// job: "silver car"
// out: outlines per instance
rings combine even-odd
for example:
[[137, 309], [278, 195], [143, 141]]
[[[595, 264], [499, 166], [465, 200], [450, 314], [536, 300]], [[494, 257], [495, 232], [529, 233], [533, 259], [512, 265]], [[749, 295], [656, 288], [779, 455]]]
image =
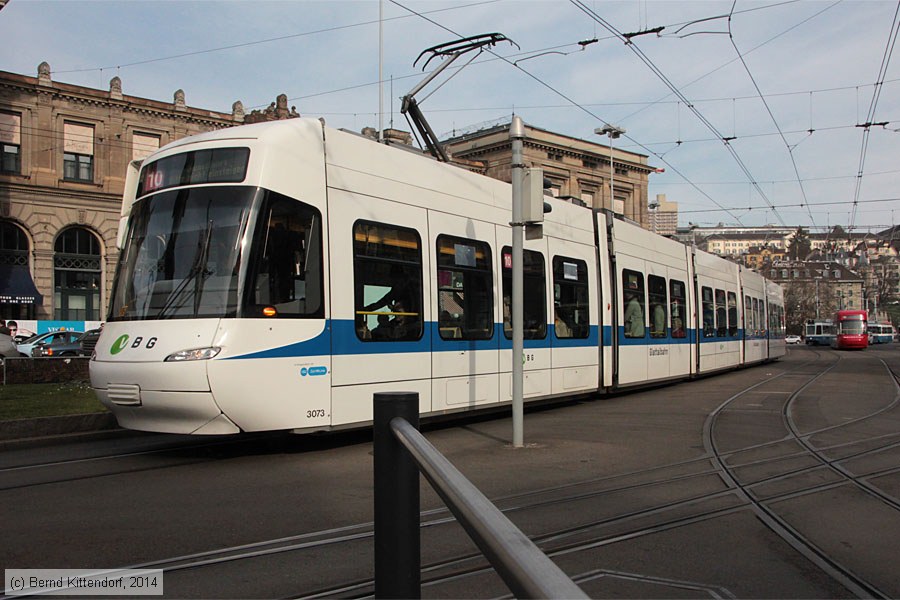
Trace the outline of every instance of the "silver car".
[[34, 335], [21, 343], [15, 346], [22, 357], [31, 357], [34, 347], [40, 345], [48, 345], [53, 343], [72, 342], [84, 333], [80, 331], [67, 330], [63, 331], [57, 331]]

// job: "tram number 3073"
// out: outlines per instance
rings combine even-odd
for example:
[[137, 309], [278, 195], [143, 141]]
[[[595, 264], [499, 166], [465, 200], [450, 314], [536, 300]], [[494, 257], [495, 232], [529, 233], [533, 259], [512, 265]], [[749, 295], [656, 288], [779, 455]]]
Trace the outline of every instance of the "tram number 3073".
[[311, 410], [307, 410], [307, 418], [325, 417], [326, 413], [325, 409], [315, 409]]

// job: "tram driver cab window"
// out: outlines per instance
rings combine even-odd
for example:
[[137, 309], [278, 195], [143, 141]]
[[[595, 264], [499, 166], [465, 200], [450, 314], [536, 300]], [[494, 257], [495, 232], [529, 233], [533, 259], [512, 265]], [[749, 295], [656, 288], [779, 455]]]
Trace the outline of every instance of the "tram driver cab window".
[[415, 341], [422, 337], [424, 329], [423, 310], [421, 241], [418, 232], [412, 229], [358, 220], [354, 226], [354, 287], [355, 329], [360, 340], [390, 342]]
[[[251, 268], [251, 282], [247, 307], [248, 314], [258, 316], [262, 314], [268, 317], [320, 317], [324, 315], [321, 238], [321, 216], [317, 210], [300, 202], [272, 192], [268, 192], [260, 214], [260, 223], [257, 229], [255, 248], [259, 249]], [[237, 250], [220, 244], [212, 244], [209, 250], [210, 271], [216, 276], [226, 276], [223, 266], [232, 263], [225, 258]]]

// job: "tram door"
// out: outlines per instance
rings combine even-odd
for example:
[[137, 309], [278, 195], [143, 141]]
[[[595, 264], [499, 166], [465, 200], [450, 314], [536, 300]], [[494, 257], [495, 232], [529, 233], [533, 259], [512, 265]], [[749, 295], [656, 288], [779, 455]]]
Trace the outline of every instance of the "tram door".
[[418, 391], [421, 411], [431, 410], [431, 290], [427, 273], [430, 260], [427, 217], [424, 209], [331, 188], [329, 192], [329, 218], [332, 294], [332, 423], [365, 421], [372, 418], [372, 396], [376, 391]]
[[500, 313], [497, 303], [498, 282], [494, 272], [496, 258], [494, 225], [471, 219], [430, 211], [427, 246], [434, 251], [427, 269], [434, 292], [432, 310], [435, 317], [431, 323], [432, 410], [457, 409], [497, 402], [499, 397], [499, 344], [500, 328], [495, 326]]
[[[547, 239], [543, 238], [538, 240], [525, 240], [523, 255], [523, 356], [514, 358], [523, 362], [523, 395], [524, 399], [549, 395], [551, 391], [551, 356], [549, 314], [548, 309], [550, 266], [547, 256]], [[499, 289], [500, 295], [499, 331], [500, 351], [500, 401], [512, 401], [512, 324], [511, 320], [512, 296], [512, 249], [510, 245], [500, 245], [497, 271], [500, 275]], [[498, 240], [510, 240], [510, 229], [498, 228]]]
[[598, 324], [599, 307], [597, 296], [598, 286], [597, 282], [596, 253], [592, 245], [577, 244], [569, 240], [549, 238], [550, 266], [549, 272], [551, 297], [550, 310], [550, 333], [552, 376], [552, 393], [557, 394], [570, 393], [581, 390], [596, 389], [599, 381], [600, 331]]

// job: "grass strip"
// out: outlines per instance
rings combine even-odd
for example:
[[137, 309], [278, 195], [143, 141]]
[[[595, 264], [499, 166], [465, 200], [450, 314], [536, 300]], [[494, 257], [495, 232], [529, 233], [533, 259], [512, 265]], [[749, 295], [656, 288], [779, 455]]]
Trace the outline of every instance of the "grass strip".
[[92, 413], [107, 411], [86, 382], [69, 382], [65, 383], [26, 384], [0, 385], [0, 421], [18, 419]]

